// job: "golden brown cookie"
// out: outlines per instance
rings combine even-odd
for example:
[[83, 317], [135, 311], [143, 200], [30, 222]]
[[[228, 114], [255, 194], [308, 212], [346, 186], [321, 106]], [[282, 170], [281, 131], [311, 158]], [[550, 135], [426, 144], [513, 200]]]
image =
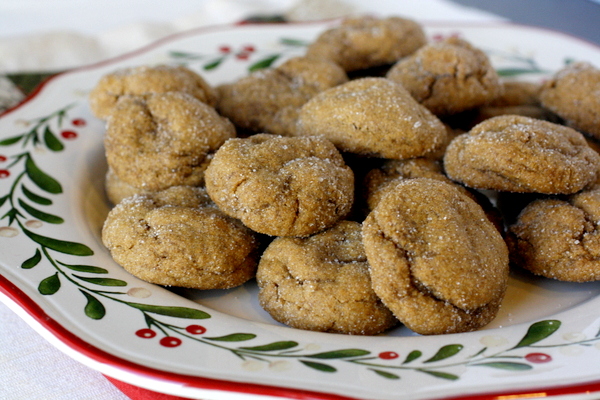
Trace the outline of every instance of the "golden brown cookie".
[[126, 95], [131, 95], [143, 97], [153, 93], [163, 93], [173, 91], [184, 92], [211, 106], [216, 106], [217, 95], [215, 90], [199, 75], [186, 67], [178, 66], [159, 65], [157, 66], [144, 66], [125, 68], [103, 76], [93, 89], [89, 96], [89, 104], [94, 115], [102, 119], [108, 118], [120, 97]]
[[309, 46], [307, 50], [307, 55], [331, 60], [340, 65], [346, 71], [352, 71], [390, 64], [412, 53], [426, 43], [425, 33], [420, 25], [414, 21], [408, 19], [397, 17], [380, 18], [369, 16], [346, 18], [340, 25], [327, 30], [319, 35]]
[[375, 292], [400, 321], [418, 334], [438, 334], [470, 331], [483, 327], [496, 316], [506, 289], [508, 277], [508, 253], [506, 244], [494, 225], [487, 219], [481, 207], [453, 185], [436, 180], [424, 178], [417, 178], [403, 181], [395, 186], [395, 190], [384, 197], [363, 223], [363, 241], [368, 261], [371, 266], [371, 278]]
[[518, 217], [516, 222], [509, 227], [508, 242], [512, 261], [517, 265], [538, 275], [563, 281], [580, 282], [595, 281], [600, 279], [600, 230], [597, 225], [600, 220], [600, 189], [583, 191], [564, 200], [553, 198], [535, 200], [524, 208]]
[[444, 173], [441, 162], [437, 160], [426, 158], [415, 158], [404, 160], [386, 160], [380, 167], [371, 169], [366, 175], [362, 187], [365, 196], [368, 209], [372, 210], [385, 194], [392, 188], [394, 184], [403, 179], [426, 178], [440, 180], [448, 183], [455, 184]]
[[221, 114], [227, 117], [238, 127], [257, 133], [269, 133], [290, 136], [294, 135], [296, 121], [300, 107], [319, 92], [347, 81], [347, 75], [339, 66], [331, 61], [304, 57], [296, 57], [286, 61], [278, 67], [257, 71], [232, 83], [222, 85], [217, 88], [220, 98], [217, 108]]
[[571, 64], [556, 73], [554, 77], [543, 84], [540, 95], [542, 105], [562, 117], [569, 126], [586, 133], [600, 140], [600, 94], [600, 70], [589, 63], [580, 62]]
[[133, 275], [151, 283], [199, 289], [211, 289], [228, 288], [240, 285], [254, 277], [258, 259], [257, 251], [258, 243], [254, 233], [245, 227], [238, 221], [227, 216], [215, 207], [203, 189], [183, 186], [176, 186], [157, 193], [134, 196], [123, 200], [110, 211], [103, 227], [102, 240], [116, 262]]
[[360, 335], [373, 335], [385, 331], [398, 323], [394, 316], [381, 302], [372, 289], [368, 265], [361, 237], [361, 226], [358, 222], [343, 221], [329, 229], [307, 238], [276, 238], [267, 248], [261, 258], [257, 272], [257, 281], [260, 289], [259, 296], [260, 304], [275, 320], [295, 328], [318, 331]]
[[443, 41], [428, 44], [422, 47], [410, 56], [401, 60], [394, 65], [387, 74], [387, 78], [404, 86], [418, 102], [422, 104], [435, 114], [440, 116], [453, 114], [480, 106], [489, 102], [501, 93], [502, 87], [498, 76], [485, 53], [464, 40], [452, 37]]
[[481, 122], [470, 131], [455, 138], [448, 147], [444, 159], [445, 172], [450, 178], [473, 188], [526, 193], [561, 194], [572, 194], [584, 188], [596, 179], [600, 165], [600, 156], [588, 146], [583, 136], [578, 132], [570, 128], [549, 122], [521, 116], [499, 116]]
[[236, 136], [235, 127], [225, 118], [220, 116], [213, 108], [191, 96], [181, 92], [170, 92], [149, 95], [144, 98], [128, 96], [121, 96], [107, 124], [105, 143], [106, 156], [109, 166], [120, 180], [139, 189], [155, 191], [178, 185], [198, 185], [203, 182], [205, 169], [210, 160], [210, 155], [227, 139]]
[[353, 174], [333, 144], [324, 138], [316, 137], [285, 137], [268, 134], [257, 134], [244, 139], [238, 138], [227, 141], [216, 153], [205, 173], [206, 187], [209, 195], [224, 212], [233, 217], [238, 218], [247, 226], [260, 233], [275, 236], [307, 236], [328, 228], [347, 215], [352, 206], [354, 185]]
[[424, 156], [433, 152], [443, 146], [447, 135], [446, 128], [439, 119], [412, 98], [402, 86], [385, 78], [360, 78], [321, 92], [306, 103], [300, 111], [296, 134], [306, 136], [324, 136], [335, 144], [341, 151], [392, 159], [403, 159]]

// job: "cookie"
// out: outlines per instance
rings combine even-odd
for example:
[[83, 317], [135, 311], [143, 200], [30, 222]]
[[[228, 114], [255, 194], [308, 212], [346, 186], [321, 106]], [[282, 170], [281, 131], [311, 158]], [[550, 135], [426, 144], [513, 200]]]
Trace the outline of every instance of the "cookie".
[[449, 115], [471, 109], [488, 103], [501, 93], [502, 87], [498, 76], [485, 53], [464, 40], [452, 37], [442, 41], [428, 44], [420, 48], [413, 54], [397, 62], [386, 75], [387, 78], [404, 86], [418, 102], [422, 104], [435, 114], [440, 116]]
[[363, 241], [368, 261], [371, 266], [371, 277], [374, 291], [401, 322], [416, 333], [427, 335], [463, 332], [479, 329], [489, 323], [496, 315], [503, 299], [508, 279], [508, 252], [505, 242], [495, 227], [486, 217], [481, 207], [452, 184], [425, 178], [416, 178], [402, 181], [380, 201], [363, 223]]
[[423, 178], [427, 178], [439, 180], [452, 184], [454, 183], [444, 174], [441, 162], [437, 160], [425, 158], [414, 158], [405, 160], [386, 160], [380, 167], [371, 169], [366, 175], [362, 186], [368, 208], [372, 210], [388, 191], [392, 189], [393, 185], [403, 179]]
[[109, 250], [113, 259], [131, 274], [141, 279], [155, 284], [200, 289], [218, 289], [236, 287], [254, 277], [258, 261], [258, 241], [255, 234], [238, 221], [227, 216], [214, 206], [204, 189], [184, 186], [175, 186], [160, 192], [134, 196], [123, 200], [109, 212], [102, 230], [102, 241]]
[[305, 57], [295, 57], [274, 68], [259, 70], [232, 83], [222, 85], [217, 88], [219, 95], [218, 111], [223, 115], [229, 118], [237, 127], [255, 133], [268, 133], [289, 136], [294, 136], [296, 121], [300, 107], [319, 92], [347, 81], [347, 74], [337, 65], [330, 61]]
[[207, 83], [200, 75], [185, 67], [179, 66], [158, 65], [156, 66], [144, 66], [124, 68], [105, 75], [99, 81], [90, 93], [89, 98], [89, 105], [94, 115], [101, 119], [108, 119], [120, 96], [131, 95], [144, 97], [154, 93], [162, 93], [174, 91], [184, 92], [211, 106], [216, 106], [217, 94], [214, 88]]
[[515, 223], [508, 228], [508, 241], [511, 258], [514, 264], [537, 275], [562, 281], [579, 282], [595, 281], [600, 279], [600, 231], [597, 224], [600, 219], [600, 188], [580, 192], [565, 199], [549, 198], [536, 200], [527, 205], [519, 215]]
[[553, 78], [543, 84], [540, 94], [540, 100], [543, 106], [551, 110], [565, 120], [566, 124], [593, 137], [600, 139], [600, 83], [600, 69], [586, 62], [579, 62], [568, 65], [556, 73]]
[[499, 116], [484, 121], [477, 125], [470, 131], [455, 138], [448, 147], [444, 157], [445, 172], [452, 179], [473, 188], [525, 193], [560, 194], [571, 194], [579, 191], [595, 181], [600, 165], [600, 156], [588, 146], [584, 137], [578, 132], [568, 127], [541, 120], [520, 116]]
[[345, 163], [341, 155], [332, 143], [322, 137], [285, 137], [268, 134], [258, 134], [245, 138], [230, 139], [217, 151], [205, 173], [205, 181], [208, 194], [225, 213], [240, 220], [247, 226], [257, 232], [273, 236], [308, 236], [330, 227], [347, 215], [353, 203], [354, 179], [352, 171]]
[[391, 159], [402, 159], [420, 157], [432, 153], [444, 145], [447, 133], [444, 124], [423, 106], [416, 102], [402, 86], [387, 79], [373, 77], [353, 80], [320, 93], [307, 102], [301, 109], [296, 129], [299, 136], [322, 136], [333, 142], [341, 151]]
[[307, 238], [277, 238], [273, 240], [262, 255], [256, 275], [259, 288], [259, 300], [262, 307], [276, 320], [294, 328], [317, 331], [361, 335], [374, 335], [385, 331], [398, 323], [394, 316], [381, 302], [371, 287], [369, 268], [361, 238], [361, 226], [358, 222], [343, 221], [329, 229]]
[[226, 140], [235, 136], [236, 132], [232, 123], [217, 113], [213, 108], [191, 96], [181, 92], [169, 92], [162, 94], [153, 94], [145, 97], [121, 96], [108, 122], [104, 143], [108, 165], [120, 180], [136, 188], [151, 191], [156, 191], [179, 185], [198, 185], [203, 182], [205, 169], [210, 160], [210, 155]]
[[391, 64], [415, 51], [426, 43], [426, 36], [421, 26], [413, 20], [397, 17], [379, 18], [371, 16], [345, 18], [340, 25], [329, 29], [319, 35], [307, 48], [307, 55], [331, 60], [338, 64], [346, 71], [353, 71]]

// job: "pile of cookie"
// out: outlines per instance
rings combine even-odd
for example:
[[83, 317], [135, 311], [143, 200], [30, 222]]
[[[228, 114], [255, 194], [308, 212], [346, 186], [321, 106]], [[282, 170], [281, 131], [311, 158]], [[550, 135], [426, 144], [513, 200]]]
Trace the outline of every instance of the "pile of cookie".
[[201, 76], [182, 66], [145, 66], [122, 69], [101, 78], [90, 95], [90, 107], [96, 116], [106, 120], [107, 194], [114, 205], [105, 222], [101, 238], [116, 262], [135, 276], [152, 283], [200, 289], [227, 289], [257, 278], [260, 304], [274, 319], [295, 328], [338, 333], [375, 335], [401, 323], [421, 335], [472, 331], [487, 325], [497, 314], [505, 294], [510, 264], [545, 277], [568, 281], [590, 281], [600, 279], [600, 190], [597, 185], [600, 159], [591, 139], [600, 137], [600, 70], [584, 62], [569, 65], [543, 84], [502, 81], [484, 52], [459, 37], [429, 43], [420, 24], [403, 18], [354, 17], [322, 33], [308, 46], [306, 54], [213, 88]]

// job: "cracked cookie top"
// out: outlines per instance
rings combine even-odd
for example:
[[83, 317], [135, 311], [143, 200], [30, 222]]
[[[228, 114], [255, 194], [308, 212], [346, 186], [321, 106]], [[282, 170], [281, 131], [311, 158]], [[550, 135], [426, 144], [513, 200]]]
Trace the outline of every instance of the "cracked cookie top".
[[397, 17], [379, 18], [371, 16], [345, 18], [340, 25], [327, 30], [318, 36], [309, 46], [307, 50], [307, 55], [314, 57], [329, 59], [340, 65], [346, 71], [353, 71], [391, 64], [415, 51], [426, 43], [426, 38], [423, 28], [413, 20]]
[[123, 200], [109, 212], [102, 231], [102, 239], [115, 261], [131, 274], [143, 280], [160, 285], [169, 285], [199, 289], [222, 289], [240, 285], [254, 277], [258, 260], [258, 241], [255, 234], [236, 220], [227, 216], [215, 207], [203, 188], [176, 186], [159, 192], [133, 196]]
[[237, 135], [232, 123], [217, 113], [214, 108], [183, 92], [168, 92], [144, 97], [124, 96], [120, 98], [107, 122], [107, 128], [104, 142], [106, 155], [109, 166], [116, 176], [125, 183], [139, 189], [154, 191], [178, 185], [200, 185], [204, 178], [204, 171], [212, 153], [226, 140]]
[[522, 116], [507, 115], [490, 118], [477, 125], [470, 131], [455, 138], [448, 147], [444, 157], [445, 171], [450, 178], [475, 189], [488, 189], [511, 192], [552, 194], [571, 194], [581, 190], [595, 181], [600, 167], [600, 155], [590, 148], [582, 134], [568, 127], [541, 120]]
[[578, 62], [568, 65], [559, 71], [549, 80], [544, 83], [541, 90], [540, 97], [543, 106], [553, 111], [565, 120], [568, 125], [600, 140], [600, 70], [588, 62]]
[[435, 114], [440, 116], [453, 114], [480, 106], [489, 102], [501, 93], [502, 86], [495, 70], [492, 66], [486, 54], [462, 39], [452, 37], [440, 42], [432, 43], [423, 46], [412, 55], [401, 60], [388, 71], [386, 77], [404, 86], [418, 102], [422, 104]]
[[102, 119], [107, 119], [112, 112], [117, 102], [121, 96], [130, 95], [144, 97], [154, 93], [163, 93], [177, 91], [186, 93], [211, 106], [216, 106], [217, 94], [214, 88], [207, 83], [201, 76], [186, 67], [180, 66], [159, 65], [157, 66], [144, 66], [125, 68], [104, 75], [90, 93], [89, 98], [90, 107], [95, 116]]
[[300, 329], [350, 334], [371, 335], [380, 333], [399, 323], [372, 290], [369, 269], [361, 237], [361, 226], [358, 222], [342, 221], [332, 228], [307, 238], [276, 238], [267, 248], [261, 258], [257, 272], [257, 281], [260, 289], [259, 300], [262, 307], [276, 320], [287, 325]]
[[452, 184], [428, 178], [417, 178], [402, 181], [394, 186], [393, 190], [384, 196], [363, 223], [363, 241], [368, 261], [371, 266], [371, 277], [374, 290], [395, 316], [409, 328], [420, 334], [438, 334], [471, 331], [486, 325], [495, 317], [505, 292], [508, 278], [508, 252], [503, 238], [478, 204]]
[[245, 139], [239, 138], [228, 140], [215, 154], [205, 173], [206, 188], [211, 198], [225, 213], [239, 219], [247, 226], [260, 233], [275, 236], [307, 236], [328, 228], [347, 215], [353, 203], [354, 177], [352, 170], [346, 165], [341, 155], [332, 143], [322, 137], [285, 137], [268, 134], [257, 134]]
[[536, 200], [526, 206], [517, 219], [509, 228], [507, 237], [512, 261], [517, 265], [538, 275], [563, 281], [580, 282], [595, 281], [600, 279], [600, 265], [598, 261], [600, 254], [600, 231], [598, 225], [600, 218], [600, 189], [597, 188], [583, 191], [566, 199], [549, 198]]

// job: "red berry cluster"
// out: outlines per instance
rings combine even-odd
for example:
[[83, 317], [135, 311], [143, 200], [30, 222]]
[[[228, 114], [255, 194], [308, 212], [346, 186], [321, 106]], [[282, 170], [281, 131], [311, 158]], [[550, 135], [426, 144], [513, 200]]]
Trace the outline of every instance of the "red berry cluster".
[[[243, 45], [240, 51], [235, 52], [235, 57], [240, 60], [247, 60], [250, 56], [256, 50], [254, 46], [252, 45]], [[223, 54], [230, 54], [234, 51], [233, 50], [230, 46], [226, 45], [223, 45], [219, 47], [219, 52]]]
[[[6, 178], [10, 176], [10, 171], [7, 169], [0, 169], [0, 179]], [[0, 155], [0, 163], [3, 163], [7, 161], [8, 159], [6, 156], [2, 155]]]
[[[180, 338], [172, 336], [165, 336], [158, 341], [162, 346], [170, 348], [176, 347], [182, 344], [182, 340]], [[156, 337], [157, 333], [153, 330], [149, 328], [138, 329], [135, 333], [137, 337], [146, 339], [150, 339]], [[185, 329], [189, 334], [198, 335], [206, 333], [206, 328], [200, 325], [193, 324], [186, 327]]]
[[[62, 131], [61, 132], [61, 136], [65, 139], [69, 140], [76, 139], [78, 135], [77, 131], [71, 130], [64, 130]], [[82, 127], [86, 125], [86, 121], [84, 119], [80, 118], [76, 118], [71, 121], [72, 125], [76, 127]]]

